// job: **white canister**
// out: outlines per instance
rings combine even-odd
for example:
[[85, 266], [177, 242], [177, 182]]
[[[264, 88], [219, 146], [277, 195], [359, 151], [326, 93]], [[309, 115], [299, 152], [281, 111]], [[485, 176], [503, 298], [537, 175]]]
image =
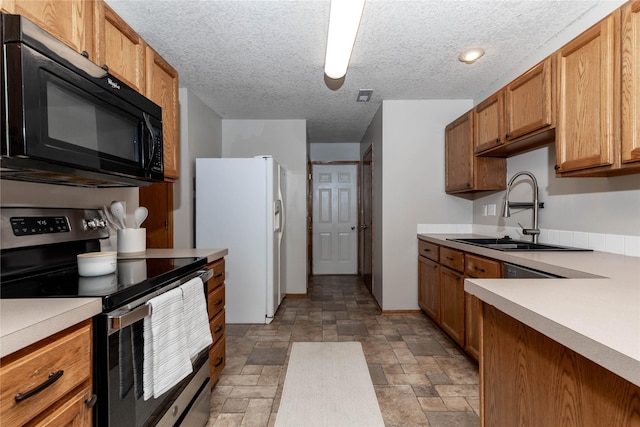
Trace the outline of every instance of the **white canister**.
[[111, 252], [94, 252], [78, 254], [77, 257], [78, 273], [80, 276], [89, 277], [105, 275], [113, 273], [116, 271], [117, 265], [116, 252], [109, 251]]
[[146, 250], [146, 228], [125, 228], [117, 230], [117, 253], [128, 255], [143, 254]]

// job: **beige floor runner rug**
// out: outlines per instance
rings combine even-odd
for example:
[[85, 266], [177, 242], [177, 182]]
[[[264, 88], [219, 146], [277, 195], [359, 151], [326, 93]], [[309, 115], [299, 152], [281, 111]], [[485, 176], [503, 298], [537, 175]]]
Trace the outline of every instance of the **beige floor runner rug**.
[[275, 427], [366, 427], [385, 426], [382, 417], [362, 348], [360, 342], [297, 342], [293, 344], [285, 379], [284, 388], [275, 423]]

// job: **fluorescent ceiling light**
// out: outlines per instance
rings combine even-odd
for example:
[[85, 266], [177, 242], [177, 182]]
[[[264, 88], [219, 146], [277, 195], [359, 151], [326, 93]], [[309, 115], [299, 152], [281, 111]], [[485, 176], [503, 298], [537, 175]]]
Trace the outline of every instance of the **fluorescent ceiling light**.
[[325, 74], [332, 79], [339, 79], [345, 76], [354, 44], [363, 10], [365, 0], [331, 0], [329, 28], [328, 33], [325, 63]]
[[470, 64], [474, 62], [485, 54], [484, 50], [480, 48], [474, 48], [466, 51], [461, 54], [459, 58], [460, 61], [465, 63]]

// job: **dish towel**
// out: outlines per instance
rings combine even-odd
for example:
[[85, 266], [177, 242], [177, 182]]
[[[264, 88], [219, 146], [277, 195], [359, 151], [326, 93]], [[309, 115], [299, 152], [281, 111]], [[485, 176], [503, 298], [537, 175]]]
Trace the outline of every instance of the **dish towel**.
[[192, 366], [187, 348], [186, 332], [184, 322], [182, 289], [175, 288], [149, 300], [147, 304], [151, 306], [151, 314], [144, 318], [144, 354], [143, 375], [144, 401], [153, 397], [157, 398], [192, 372]]
[[212, 337], [209, 324], [209, 320], [203, 282], [198, 276], [179, 287], [183, 291], [184, 314], [185, 327], [187, 336], [187, 348], [189, 352], [189, 356], [193, 359], [202, 349], [206, 348], [213, 343]]

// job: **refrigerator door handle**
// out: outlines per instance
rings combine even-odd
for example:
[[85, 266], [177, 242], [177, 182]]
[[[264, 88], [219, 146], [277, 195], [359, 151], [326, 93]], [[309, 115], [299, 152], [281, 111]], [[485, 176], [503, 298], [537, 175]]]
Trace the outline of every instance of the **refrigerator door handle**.
[[274, 216], [277, 221], [277, 224], [274, 231], [277, 232], [282, 232], [283, 220], [282, 215], [283, 217], [282, 201], [277, 199], [274, 203]]

